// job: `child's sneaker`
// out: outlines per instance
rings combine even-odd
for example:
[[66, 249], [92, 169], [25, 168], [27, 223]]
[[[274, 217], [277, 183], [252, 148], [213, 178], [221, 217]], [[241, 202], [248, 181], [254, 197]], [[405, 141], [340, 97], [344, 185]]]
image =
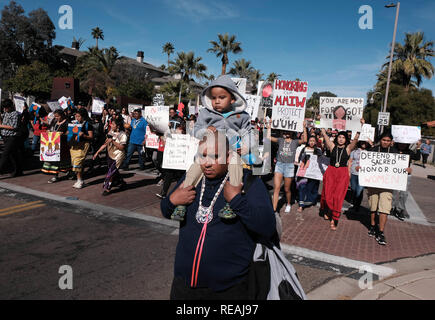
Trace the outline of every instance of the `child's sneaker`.
[[287, 204], [285, 209], [285, 213], [287, 214], [290, 213], [291, 209], [291, 205], [289, 204]]

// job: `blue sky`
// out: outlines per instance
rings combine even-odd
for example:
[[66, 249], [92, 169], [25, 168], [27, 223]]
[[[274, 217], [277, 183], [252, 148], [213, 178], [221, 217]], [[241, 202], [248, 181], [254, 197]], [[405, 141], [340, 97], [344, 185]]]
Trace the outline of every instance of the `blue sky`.
[[[209, 74], [219, 75], [221, 68], [220, 59], [208, 51], [210, 40], [217, 40], [217, 33], [233, 33], [242, 44], [243, 53], [230, 56], [230, 64], [237, 59], [244, 58], [251, 61], [253, 66], [266, 75], [273, 71], [281, 75], [281, 79], [293, 79], [297, 77], [309, 82], [309, 93], [328, 90], [344, 97], [364, 97], [376, 82], [376, 75], [389, 54], [389, 46], [392, 40], [396, 8], [383, 8], [393, 1], [375, 0], [341, 0], [269, 1], [221, 0], [217, 1], [185, 0], [132, 0], [126, 1], [112, 0], [61, 0], [17, 0], [27, 12], [40, 7], [46, 10], [57, 28], [55, 44], [70, 46], [73, 36], [86, 39], [84, 48], [95, 45], [95, 41], [91, 35], [91, 29], [97, 26], [104, 30], [105, 41], [100, 42], [100, 47], [116, 46], [120, 54], [134, 58], [139, 50], [144, 52], [146, 61], [157, 66], [167, 63], [167, 57], [162, 51], [163, 43], [172, 42], [176, 51], [194, 51], [196, 56], [201, 56]], [[401, 0], [397, 40], [403, 42], [405, 32], [425, 31], [426, 40], [435, 42], [435, 0]], [[357, 24], [361, 16], [357, 10], [363, 5], [370, 5], [373, 10], [373, 30], [361, 30]], [[57, 25], [62, 15], [58, 13], [59, 7], [66, 4], [73, 8], [73, 30], [61, 30]], [[435, 79], [423, 81], [422, 87], [435, 91]], [[1, 8], [10, 1], [0, 0]]]

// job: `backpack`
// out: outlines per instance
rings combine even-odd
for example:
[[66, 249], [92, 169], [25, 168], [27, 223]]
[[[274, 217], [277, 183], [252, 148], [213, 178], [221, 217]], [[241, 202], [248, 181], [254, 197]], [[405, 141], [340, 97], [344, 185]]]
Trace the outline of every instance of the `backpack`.
[[[249, 270], [248, 278], [249, 286], [249, 292], [252, 300], [307, 300], [306, 296], [298, 278], [296, 271], [292, 265], [280, 250], [279, 243], [278, 229], [274, 236], [270, 239], [259, 238], [255, 239], [257, 243]], [[257, 177], [251, 174], [247, 176], [246, 180], [243, 187], [243, 193], [247, 192]], [[276, 217], [277, 221], [280, 216]]]

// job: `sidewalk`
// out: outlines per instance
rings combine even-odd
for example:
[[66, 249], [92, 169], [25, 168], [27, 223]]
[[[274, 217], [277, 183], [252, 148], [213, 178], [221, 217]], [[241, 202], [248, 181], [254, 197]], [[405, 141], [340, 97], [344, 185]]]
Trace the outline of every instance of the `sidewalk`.
[[[330, 231], [329, 222], [320, 217], [318, 207], [307, 208], [303, 213], [297, 213], [297, 205], [293, 205], [290, 214], [281, 213], [283, 228], [281, 243], [291, 252], [320, 261], [333, 258], [335, 264], [344, 265], [349, 262], [354, 270], [366, 265], [395, 271], [386, 274], [389, 278], [404, 275], [404, 271], [397, 267], [393, 262], [405, 258], [412, 258], [435, 253], [435, 219], [431, 218], [434, 201], [433, 194], [435, 181], [426, 177], [435, 175], [435, 168], [429, 165], [425, 170], [421, 167], [415, 166], [411, 188], [412, 208], [407, 208], [411, 218], [402, 222], [393, 217], [389, 217], [385, 232], [387, 246], [381, 246], [372, 238], [368, 237], [367, 232], [370, 214], [366, 208], [357, 213], [348, 210], [340, 219], [337, 231]], [[127, 212], [132, 216], [139, 216], [164, 223], [174, 222], [169, 220], [163, 221], [160, 209], [160, 199], [154, 195], [162, 189], [156, 185], [156, 176], [143, 171], [121, 171], [128, 186], [125, 190], [115, 190], [108, 196], [101, 196], [105, 172], [105, 168], [92, 178], [85, 178], [85, 188], [79, 190], [72, 188], [74, 181], [63, 180], [53, 184], [46, 183], [50, 177], [37, 170], [26, 171], [24, 176], [15, 178], [0, 177], [0, 186], [5, 188], [9, 185], [29, 189], [71, 202], [80, 201], [100, 207], [110, 208], [114, 211]], [[428, 270], [424, 270], [417, 264], [418, 270], [411, 271], [429, 282], [433, 274], [418, 274], [424, 271], [435, 270], [435, 262]], [[321, 288], [317, 288], [315, 298], [324, 299], [329, 296], [320, 297]], [[411, 283], [417, 286], [425, 281], [417, 280]], [[367, 207], [366, 194], [362, 206]], [[345, 278], [343, 284], [355, 279]], [[345, 296], [356, 297], [358, 293], [354, 293]], [[340, 292], [339, 287], [335, 287], [333, 292]], [[387, 289], [380, 286], [381, 293]], [[392, 283], [381, 283], [391, 287]], [[352, 284], [353, 288], [358, 288], [358, 284]], [[421, 216], [415, 217], [417, 210]], [[380, 277], [384, 274], [374, 272]]]

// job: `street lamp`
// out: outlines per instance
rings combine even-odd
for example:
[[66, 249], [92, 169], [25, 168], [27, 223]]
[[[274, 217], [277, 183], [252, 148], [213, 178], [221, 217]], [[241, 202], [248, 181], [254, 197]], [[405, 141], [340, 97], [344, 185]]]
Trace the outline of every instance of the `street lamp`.
[[387, 105], [388, 101], [389, 87], [391, 74], [391, 70], [394, 51], [395, 45], [395, 41], [397, 28], [400, 5], [400, 2], [397, 2], [397, 4], [392, 3], [392, 4], [387, 5], [384, 7], [389, 8], [396, 7], [396, 14], [394, 30], [392, 43], [391, 47], [390, 58], [389, 64], [387, 81], [385, 99], [383, 108], [382, 112], [386, 112]]
[[[384, 107], [382, 103], [382, 93], [378, 92], [374, 92], [371, 96], [369, 100], [370, 104], [374, 104], [374, 96], [378, 94], [381, 96], [381, 112], [385, 112], [386, 111], [383, 111]], [[381, 129], [383, 132], [383, 127], [381, 124], [378, 128], [378, 132], [381, 132]]]

